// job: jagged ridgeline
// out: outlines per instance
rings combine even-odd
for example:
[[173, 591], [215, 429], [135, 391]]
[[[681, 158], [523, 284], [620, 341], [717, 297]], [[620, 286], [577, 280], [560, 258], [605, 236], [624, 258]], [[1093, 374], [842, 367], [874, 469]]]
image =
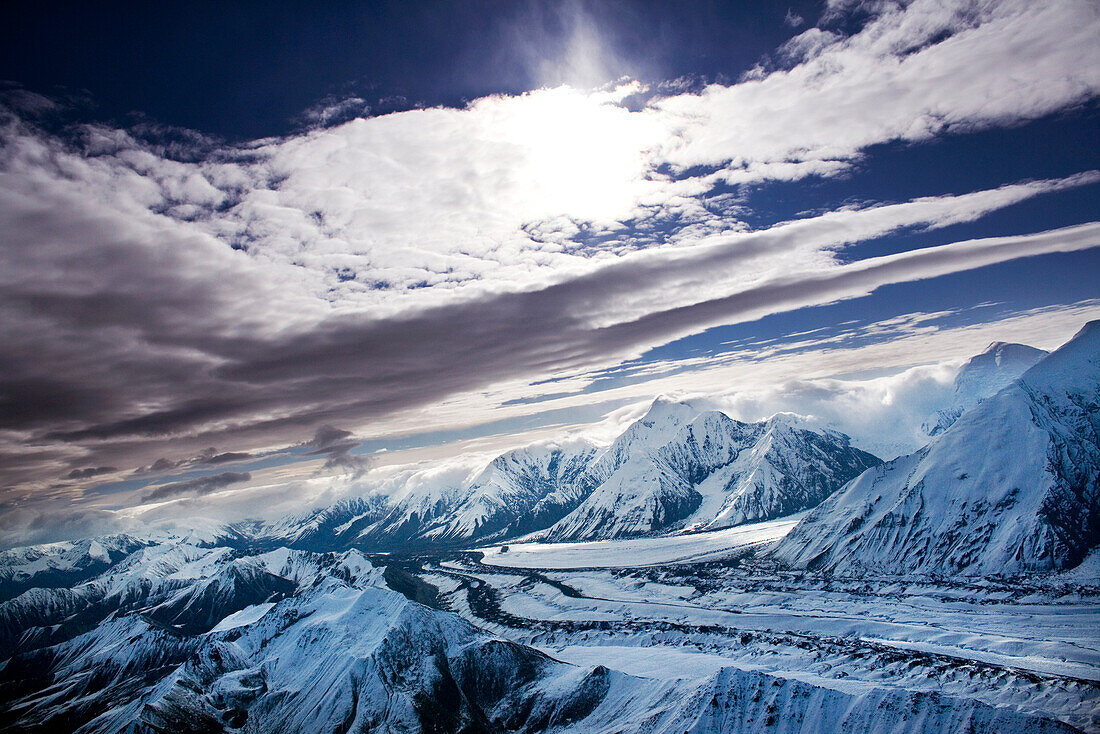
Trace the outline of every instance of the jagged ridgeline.
[[782, 414], [760, 423], [742, 423], [716, 411], [702, 411], [689, 404], [660, 399], [607, 448], [584, 442], [542, 444], [508, 452], [495, 459], [471, 481], [453, 486], [411, 486], [394, 501], [382, 498], [358, 499], [274, 523], [241, 523], [226, 527], [212, 542], [240, 544], [266, 542], [318, 550], [358, 547], [382, 550], [460, 546], [527, 535], [550, 540], [595, 540], [691, 530], [707, 530], [776, 518], [811, 508], [862, 471], [881, 462], [875, 456], [854, 447], [842, 433], [812, 429], [796, 416]]
[[806, 517], [774, 550], [773, 557], [797, 567], [841, 573], [916, 573], [942, 575], [1007, 575], [1064, 570], [1077, 566], [1100, 541], [1100, 322], [1093, 321], [1059, 350], [1045, 357], [999, 392], [965, 413], [926, 447], [862, 474]]

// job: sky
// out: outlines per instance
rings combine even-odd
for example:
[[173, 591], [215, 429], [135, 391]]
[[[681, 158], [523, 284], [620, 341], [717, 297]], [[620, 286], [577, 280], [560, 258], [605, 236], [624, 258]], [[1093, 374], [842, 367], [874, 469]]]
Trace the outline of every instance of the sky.
[[160, 522], [215, 521], [294, 510], [353, 493], [392, 491], [413, 476], [453, 482], [502, 450], [534, 440], [608, 439], [657, 395], [688, 397], [750, 421], [788, 410], [849, 433], [857, 444], [887, 458], [919, 447], [921, 421], [948, 395], [958, 365], [996, 339], [1054, 349], [1100, 313], [1100, 108], [1100, 6], [1090, 0], [743, 2], [578, 2], [194, 3], [184, 13], [162, 4], [4, 3], [0, 21], [0, 530], [4, 546]]

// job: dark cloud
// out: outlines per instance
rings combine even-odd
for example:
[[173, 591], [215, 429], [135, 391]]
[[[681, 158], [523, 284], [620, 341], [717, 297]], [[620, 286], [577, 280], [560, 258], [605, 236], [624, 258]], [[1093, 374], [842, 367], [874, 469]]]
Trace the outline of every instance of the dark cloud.
[[[709, 325], [755, 319], [772, 312], [861, 295], [889, 282], [926, 277], [1035, 253], [1036, 240], [993, 241], [973, 247], [920, 250], [891, 259], [769, 281], [734, 295], [687, 306], [660, 308], [672, 291], [705, 293], [705, 285], [755, 258], [789, 249], [804, 232], [766, 231], [671, 256], [644, 256], [617, 261], [581, 276], [534, 291], [495, 294], [381, 318], [342, 314], [318, 320], [307, 330], [274, 330], [282, 305], [266, 311], [255, 304], [280, 303], [236, 257], [224, 262], [229, 247], [172, 230], [128, 233], [135, 225], [119, 218], [109, 221], [62, 197], [57, 202], [12, 202], [0, 207], [0, 225], [24, 233], [16, 252], [0, 244], [0, 259], [43, 257], [38, 281], [5, 289], [0, 297], [0, 336], [5, 346], [0, 380], [1, 426], [33, 433], [38, 440], [87, 447], [100, 463], [118, 463], [159, 445], [155, 439], [171, 439], [175, 446], [231, 438], [236, 445], [292, 444], [318, 424], [363, 422], [507, 379], [527, 378], [604, 365]], [[350, 433], [326, 425], [307, 446], [333, 467], [360, 466]], [[593, 316], [612, 312], [645, 296], [651, 313], [606, 327], [593, 323]], [[52, 394], [79, 398], [53, 401], [41, 412], [39, 398]], [[84, 293], [61, 292], [73, 281], [83, 283]], [[177, 467], [166, 460], [150, 467], [158, 471]], [[73, 263], [73, 241], [86, 244]], [[150, 254], [151, 238], [164, 250]], [[217, 453], [204, 460], [218, 464]]]
[[46, 511], [36, 511], [18, 507], [12, 507], [0, 502], [0, 550], [16, 546], [52, 542], [79, 537], [91, 537], [120, 531], [119, 520], [115, 513], [93, 508], [71, 509], [63, 507], [54, 507]]
[[247, 452], [220, 452], [214, 447], [210, 447], [203, 450], [196, 455], [182, 459], [174, 460], [164, 457], [158, 459], [150, 465], [137, 469], [135, 473], [153, 473], [166, 472], [185, 467], [191, 467], [207, 465], [215, 465], [255, 458], [255, 455]]
[[332, 448], [356, 443], [347, 441], [353, 434], [349, 431], [338, 429], [330, 425], [326, 425], [319, 428], [316, 432], [314, 438], [304, 444], [305, 446], [317, 450], [312, 453], [321, 452]]
[[211, 465], [238, 461], [253, 458], [254, 455], [246, 452], [225, 452], [212, 455], [205, 459], [203, 463]]
[[245, 482], [251, 479], [251, 474], [247, 472], [224, 472], [219, 474], [157, 486], [151, 491], [145, 494], [142, 499], [147, 502], [168, 499], [180, 496], [203, 496], [237, 483]]
[[23, 543], [51, 542], [72, 537], [90, 537], [115, 531], [117, 527], [117, 519], [113, 513], [94, 509], [56, 512], [43, 512], [36, 516], [23, 533]]
[[352, 432], [336, 428], [330, 425], [324, 425], [316, 431], [314, 438], [303, 445], [311, 450], [306, 455], [326, 456], [325, 469], [342, 469], [358, 474], [365, 472], [369, 467], [369, 460], [365, 457], [353, 455], [351, 451], [360, 445], [362, 441], [352, 438]]
[[66, 476], [70, 479], [82, 479], [92, 477], [117, 471], [118, 469], [112, 466], [102, 466], [100, 467], [90, 467], [78, 469], [74, 469]]

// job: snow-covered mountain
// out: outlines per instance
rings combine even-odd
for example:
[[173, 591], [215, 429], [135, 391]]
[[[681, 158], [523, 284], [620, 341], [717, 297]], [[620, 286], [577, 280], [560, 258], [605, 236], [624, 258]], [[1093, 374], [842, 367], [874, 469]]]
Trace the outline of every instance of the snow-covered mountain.
[[400, 491], [355, 497], [271, 521], [206, 522], [182, 534], [161, 533], [146, 540], [117, 536], [0, 552], [0, 599], [9, 598], [32, 586], [55, 587], [74, 584], [100, 573], [151, 541], [183, 541], [197, 547], [225, 547], [258, 552], [279, 547], [319, 551], [340, 551], [352, 548], [385, 551], [467, 546], [474, 543], [509, 539], [540, 532], [552, 539], [596, 539], [685, 530], [713, 529], [790, 514], [812, 507], [863, 469], [879, 462], [875, 457], [850, 446], [848, 438], [837, 432], [812, 430], [793, 415], [780, 415], [761, 423], [742, 424], [717, 411], [702, 411], [689, 404], [659, 398], [608, 447], [581, 440], [534, 444], [501, 454], [471, 478], [446, 484], [411, 476]]
[[0, 553], [0, 601], [11, 598], [28, 589], [36, 587], [55, 587], [70, 586], [96, 576], [114, 564], [149, 543], [127, 535], [120, 534], [76, 541], [66, 541], [29, 547], [11, 549]]
[[362, 531], [359, 542], [386, 547], [418, 541], [425, 544], [441, 544], [510, 536], [545, 527], [573, 509], [591, 489], [591, 481], [587, 474], [588, 467], [598, 454], [597, 448], [585, 441], [567, 445], [543, 444], [510, 451], [496, 458], [470, 482], [441, 490], [433, 485], [411, 486], [381, 521]]
[[[338, 554], [282, 549], [254, 556], [182, 543], [165, 543], [140, 550], [105, 574], [74, 589], [30, 592], [0, 606], [8, 621], [12, 607], [35, 608], [38, 616], [22, 619], [19, 651], [0, 654], [0, 729], [13, 732], [66, 731], [84, 734], [146, 734], [174, 732], [552, 732], [598, 734], [625, 731], [723, 733], [770, 730], [782, 721], [805, 732], [932, 730], [1063, 732], [1069, 729], [1052, 721], [970, 699], [881, 687], [820, 685], [789, 677], [729, 667], [706, 676], [681, 679], [640, 678], [599, 665], [577, 666], [558, 661], [533, 648], [486, 633], [456, 615], [416, 603], [388, 586], [388, 573], [354, 550]], [[66, 597], [98, 599], [96, 618], [60, 601]]]
[[756, 424], [740, 423], [717, 411], [702, 411], [689, 404], [658, 398], [643, 417], [629, 426], [610, 446], [600, 447], [582, 440], [565, 443], [542, 443], [514, 450], [497, 457], [471, 479], [442, 486], [437, 482], [411, 480], [395, 496], [348, 500], [327, 508], [268, 523], [237, 523], [206, 534], [201, 540], [210, 545], [258, 548], [280, 546], [312, 550], [334, 550], [355, 547], [379, 550], [458, 546], [537, 533], [556, 540], [611, 538], [668, 531], [713, 529], [790, 514], [813, 506], [878, 459], [851, 446], [847, 437], [837, 432], [812, 430], [793, 415], [780, 415]]
[[774, 551], [774, 557], [793, 566], [826, 569], [840, 573], [1013, 574], [1073, 568], [1100, 542], [1100, 321], [1087, 324], [1071, 341], [1042, 360], [994, 396], [975, 406], [923, 450], [868, 470], [810, 513]]
[[1022, 344], [999, 342], [993, 342], [982, 352], [972, 358], [960, 368], [954, 382], [954, 389], [950, 403], [929, 419], [922, 427], [929, 436], [937, 436], [951, 426], [965, 412], [998, 392], [1023, 374], [1046, 355], [1046, 351]]
[[661, 531], [713, 529], [782, 516], [813, 507], [851, 478], [879, 462], [876, 457], [852, 447], [843, 434], [810, 430], [796, 417], [782, 414], [760, 423], [741, 423], [717, 411], [698, 411], [690, 405], [658, 399], [645, 416], [627, 429], [589, 470], [593, 491], [571, 512], [536, 537], [552, 540], [589, 540], [634, 536]]
[[365, 497], [354, 497], [341, 500], [331, 505], [284, 517], [271, 522], [245, 522], [232, 524], [221, 529], [218, 537], [209, 538], [207, 544], [283, 546], [296, 549], [317, 550], [330, 550], [347, 547], [357, 538], [363, 529], [380, 520], [390, 509], [386, 498], [375, 495]]

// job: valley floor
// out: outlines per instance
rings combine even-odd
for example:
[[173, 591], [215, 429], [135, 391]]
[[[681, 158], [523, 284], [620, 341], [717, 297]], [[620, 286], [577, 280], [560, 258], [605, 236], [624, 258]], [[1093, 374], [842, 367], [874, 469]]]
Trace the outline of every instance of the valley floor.
[[658, 679], [704, 678], [723, 668], [758, 671], [856, 695], [881, 687], [965, 698], [1059, 720], [1083, 731], [1100, 731], [1100, 588], [1064, 578], [1033, 584], [1006, 582], [945, 583], [924, 579], [846, 579], [777, 571], [758, 559], [758, 551], [787, 532], [794, 522], [787, 520], [702, 535], [578, 544], [511, 544], [504, 554], [495, 546], [410, 565], [410, 570], [438, 589], [439, 603], [498, 635], [538, 647], [556, 659], [587, 666], [600, 665], [629, 674]]

